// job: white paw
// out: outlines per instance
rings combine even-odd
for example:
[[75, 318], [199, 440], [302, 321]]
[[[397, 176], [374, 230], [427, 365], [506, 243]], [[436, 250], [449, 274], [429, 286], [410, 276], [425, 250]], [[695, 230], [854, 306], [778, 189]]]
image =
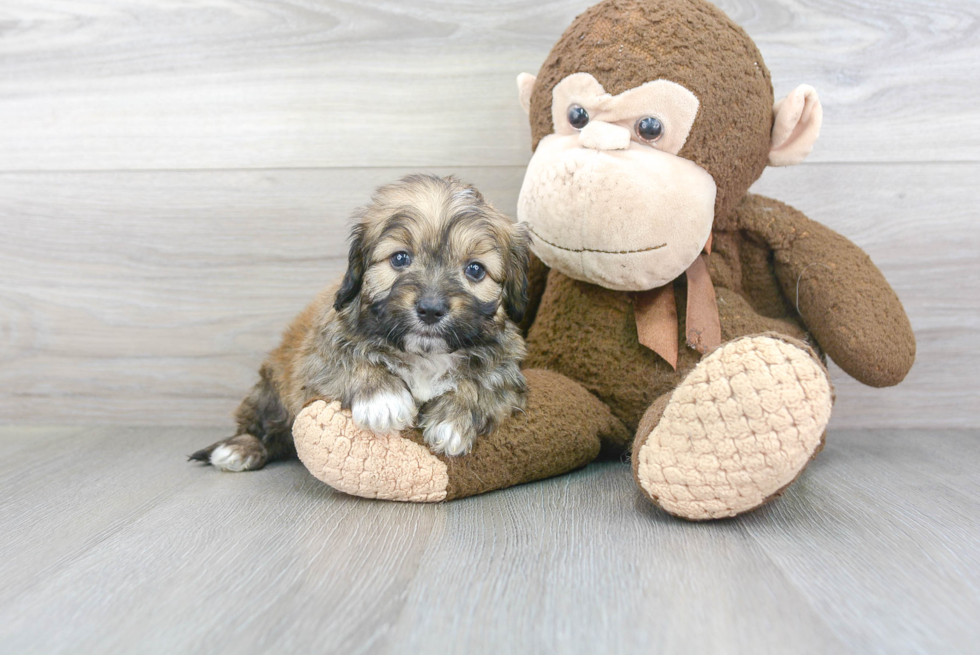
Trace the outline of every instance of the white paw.
[[250, 470], [257, 467], [260, 463], [262, 458], [261, 455], [254, 453], [248, 453], [242, 448], [233, 444], [223, 444], [214, 449], [210, 456], [210, 463], [215, 467], [223, 471], [239, 472]]
[[449, 422], [444, 422], [426, 426], [423, 435], [425, 441], [435, 453], [443, 453], [450, 456], [458, 456], [468, 454], [472, 448], [475, 438], [474, 433], [465, 434], [459, 431], [455, 425]]
[[367, 399], [352, 402], [351, 411], [354, 423], [361, 428], [379, 434], [392, 434], [413, 427], [417, 409], [413, 398], [406, 388], [397, 392], [380, 392]]

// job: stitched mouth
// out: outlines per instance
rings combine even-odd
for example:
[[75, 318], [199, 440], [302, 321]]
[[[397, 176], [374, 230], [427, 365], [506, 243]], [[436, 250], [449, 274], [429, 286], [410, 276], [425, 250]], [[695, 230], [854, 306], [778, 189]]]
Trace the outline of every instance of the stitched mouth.
[[668, 244], [664, 243], [659, 245], [644, 248], [627, 250], [608, 250], [585, 248], [570, 248], [562, 246], [552, 242], [538, 234], [529, 224], [528, 226], [529, 231], [537, 238], [543, 242], [555, 248], [565, 251], [575, 253], [580, 253], [587, 252], [592, 253], [615, 254], [630, 254], [648, 252], [664, 248]]

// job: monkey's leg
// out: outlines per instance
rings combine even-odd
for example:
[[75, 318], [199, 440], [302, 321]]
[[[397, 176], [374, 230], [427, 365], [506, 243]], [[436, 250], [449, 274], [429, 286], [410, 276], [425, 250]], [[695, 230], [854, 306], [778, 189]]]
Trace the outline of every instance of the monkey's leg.
[[654, 402], [641, 420], [634, 444], [632, 463], [635, 478], [641, 490], [665, 511], [685, 519], [698, 520], [730, 517], [756, 508], [778, 495], [794, 481], [821, 448], [833, 401], [833, 391], [825, 368], [810, 348], [795, 339], [773, 333], [733, 339], [708, 354], [673, 391]]
[[458, 458], [431, 454], [417, 430], [398, 435], [380, 436], [358, 429], [338, 403], [314, 402], [301, 411], [294, 424], [293, 431], [299, 457], [315, 477], [337, 490], [356, 496], [414, 502], [436, 502], [469, 496], [561, 474], [586, 465], [599, 455], [601, 441], [622, 441], [629, 433], [606, 406], [577, 383], [559, 374], [542, 370], [529, 370], [525, 372], [529, 388], [526, 412], [515, 415], [492, 434], [478, 438], [471, 453]]

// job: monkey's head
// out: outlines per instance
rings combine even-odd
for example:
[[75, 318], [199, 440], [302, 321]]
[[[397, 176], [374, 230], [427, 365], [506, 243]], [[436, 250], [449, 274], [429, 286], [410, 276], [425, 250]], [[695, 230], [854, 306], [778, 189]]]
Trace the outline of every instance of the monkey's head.
[[525, 73], [518, 77], [520, 100], [530, 117], [533, 153], [518, 202], [518, 218], [529, 225], [536, 253], [545, 263], [571, 277], [622, 291], [641, 291], [665, 285], [683, 273], [705, 247], [712, 229], [724, 229], [733, 211], [766, 166], [800, 163], [813, 148], [823, 113], [813, 88], [803, 85], [774, 107], [770, 74], [750, 37], [721, 11], [702, 0], [605, 0], [579, 16], [555, 45], [537, 77]]

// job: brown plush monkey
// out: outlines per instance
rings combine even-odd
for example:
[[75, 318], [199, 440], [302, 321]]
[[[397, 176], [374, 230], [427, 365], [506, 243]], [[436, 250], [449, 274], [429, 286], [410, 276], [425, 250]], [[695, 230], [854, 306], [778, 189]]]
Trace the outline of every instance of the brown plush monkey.
[[641, 492], [668, 512], [689, 519], [721, 518], [754, 509], [786, 489], [821, 448], [834, 393], [823, 363], [826, 354], [857, 380], [875, 387], [898, 384], [914, 361], [915, 337], [899, 300], [867, 255], [850, 241], [777, 201], [746, 194], [766, 166], [799, 164], [809, 152], [819, 132], [822, 112], [814, 89], [802, 85], [775, 106], [769, 73], [751, 38], [719, 10], [702, 0], [605, 0], [577, 18], [554, 47], [537, 77], [525, 74], [517, 78], [521, 102], [529, 114], [534, 148], [517, 209], [534, 236], [530, 311], [527, 318], [529, 404], [527, 410], [460, 459], [432, 456], [415, 433], [380, 438], [357, 430], [338, 406], [317, 402], [305, 409], [294, 425], [297, 450], [313, 474], [338, 489], [361, 496], [439, 502], [563, 473], [598, 458], [631, 449], [633, 473]]

